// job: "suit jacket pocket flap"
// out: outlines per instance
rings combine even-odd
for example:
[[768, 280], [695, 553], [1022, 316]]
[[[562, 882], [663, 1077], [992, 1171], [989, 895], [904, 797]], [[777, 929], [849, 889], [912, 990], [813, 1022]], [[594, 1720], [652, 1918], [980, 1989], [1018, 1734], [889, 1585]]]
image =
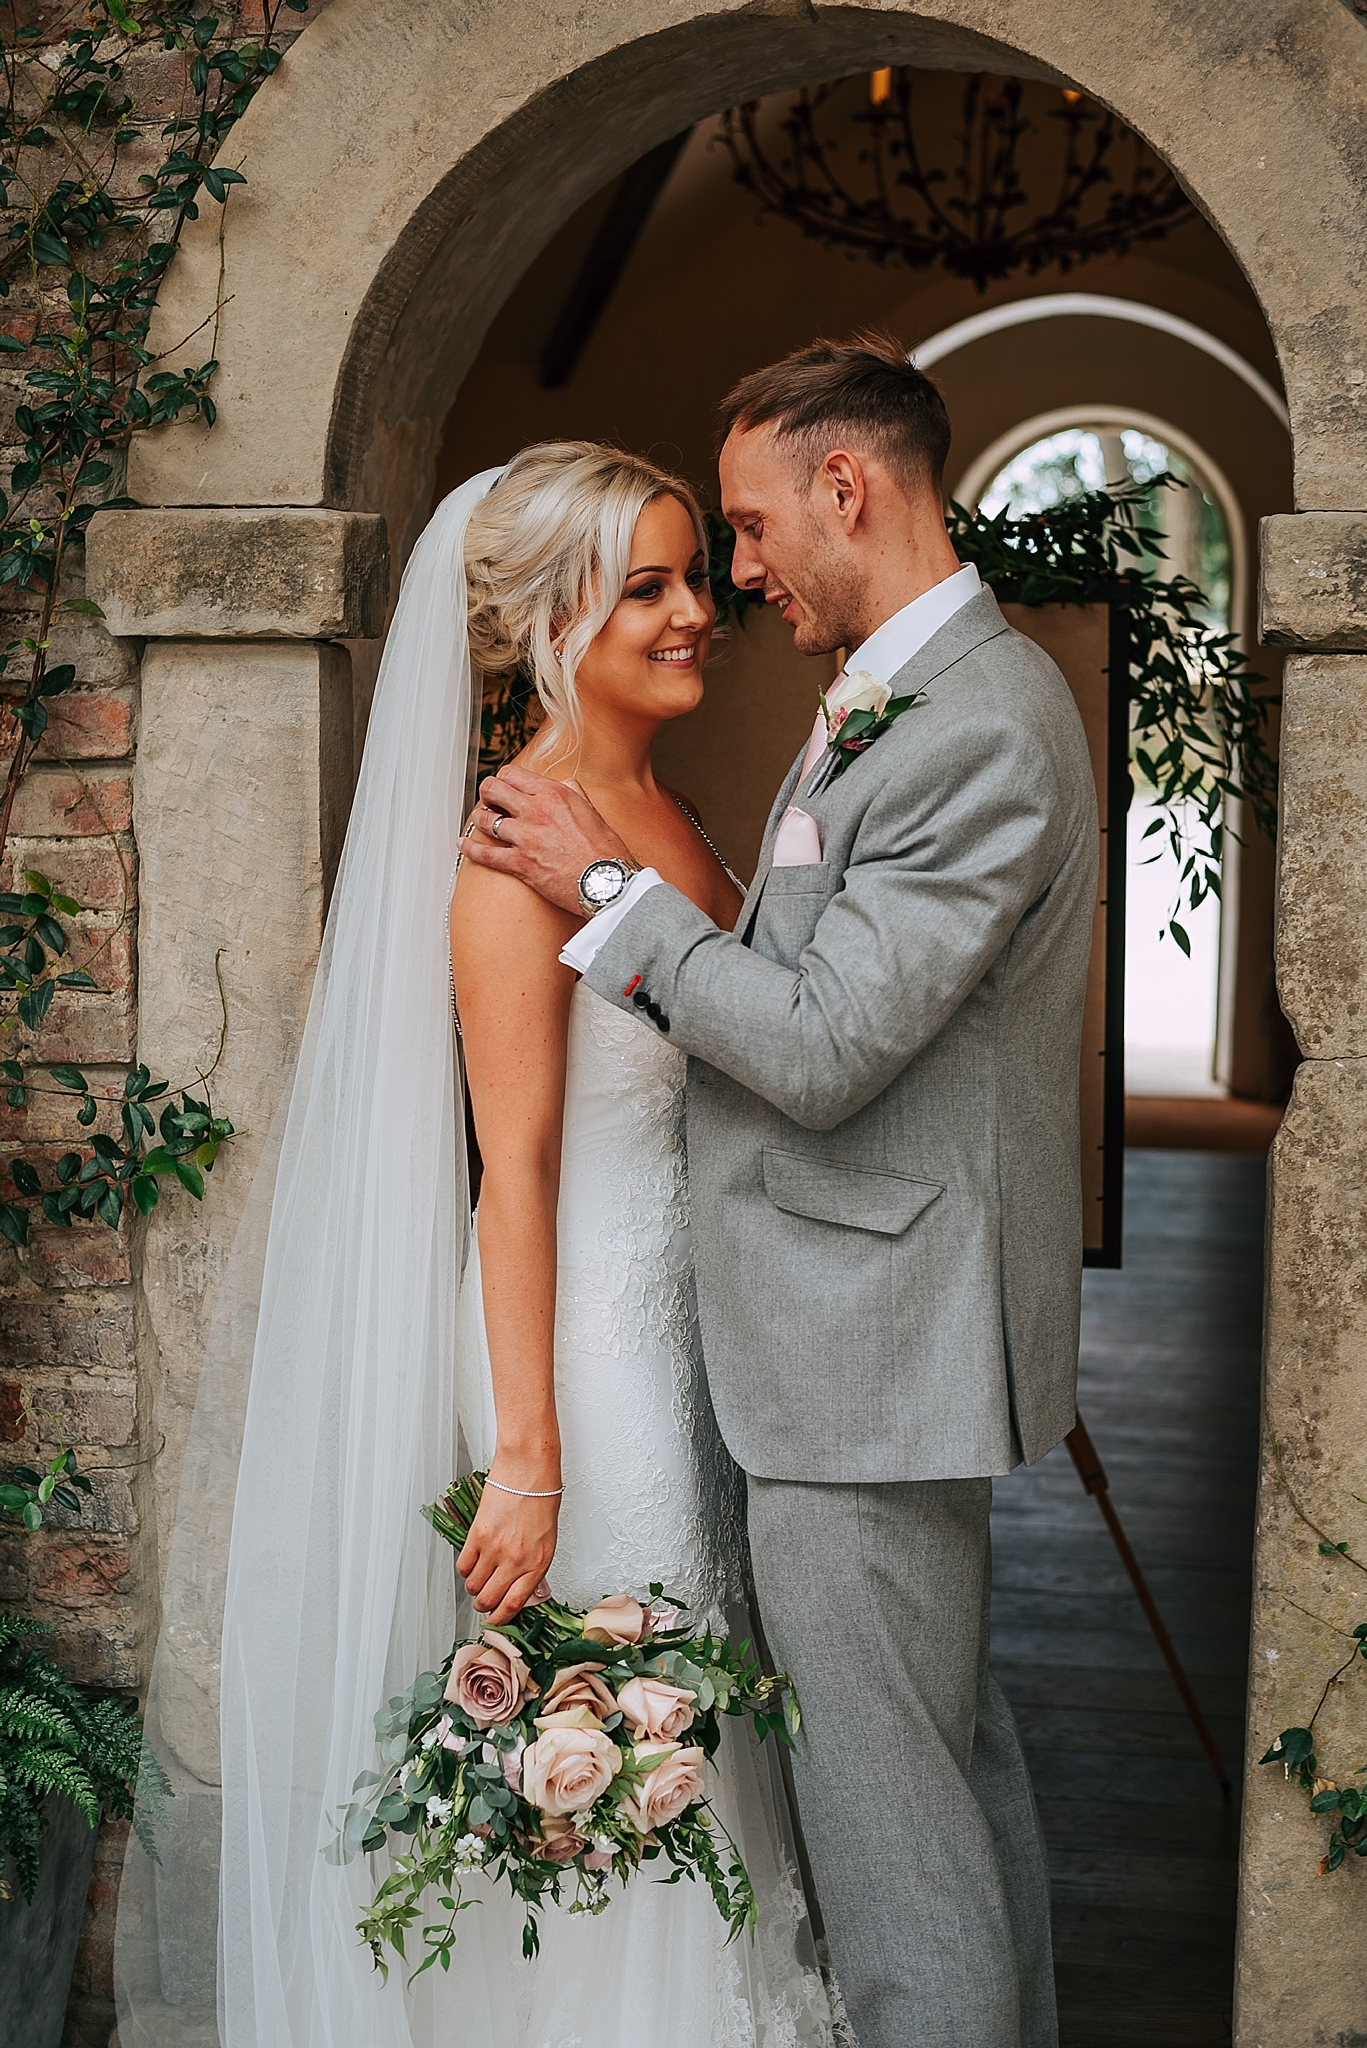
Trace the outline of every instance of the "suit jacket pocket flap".
[[891, 1236], [899, 1235], [945, 1191], [941, 1183], [765, 1147], [763, 1158], [764, 1189], [777, 1208], [788, 1213]]
[[763, 900], [789, 895], [831, 895], [840, 887], [844, 879], [843, 871], [829, 861], [820, 861], [770, 867], [763, 886]]

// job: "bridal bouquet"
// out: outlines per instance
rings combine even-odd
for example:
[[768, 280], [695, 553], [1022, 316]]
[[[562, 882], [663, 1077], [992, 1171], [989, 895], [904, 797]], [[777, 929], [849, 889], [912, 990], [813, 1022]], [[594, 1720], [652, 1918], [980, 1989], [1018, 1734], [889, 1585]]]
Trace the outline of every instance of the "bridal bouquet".
[[[457, 1912], [475, 1901], [461, 1896], [462, 1879], [479, 1870], [524, 1902], [523, 1955], [539, 1950], [536, 1908], [573, 1890], [569, 1911], [597, 1914], [610, 1904], [610, 1880], [630, 1881], [643, 1864], [665, 1858], [669, 1883], [702, 1879], [734, 1937], [754, 1922], [754, 1895], [740, 1855], [708, 1803], [708, 1770], [720, 1738], [719, 1716], [751, 1714], [758, 1734], [788, 1741], [800, 1718], [789, 1680], [761, 1672], [748, 1645], [692, 1631], [658, 1584], [650, 1586], [651, 1606], [617, 1593], [581, 1614], [547, 1600], [524, 1609], [514, 1621], [455, 1645], [441, 1672], [425, 1672], [374, 1716], [384, 1770], [363, 1772], [352, 1789], [367, 1796], [347, 1807], [328, 1857], [337, 1862], [380, 1849], [394, 1836], [412, 1839], [412, 1853], [397, 1852], [359, 1929], [386, 1977], [385, 1945], [406, 1961], [405, 1941], [432, 1890], [443, 1917], [421, 1928], [427, 1955], [415, 1975], [437, 1963], [449, 1969]], [[484, 1476], [476, 1473], [423, 1511], [439, 1535], [462, 1548], [479, 1503]]]

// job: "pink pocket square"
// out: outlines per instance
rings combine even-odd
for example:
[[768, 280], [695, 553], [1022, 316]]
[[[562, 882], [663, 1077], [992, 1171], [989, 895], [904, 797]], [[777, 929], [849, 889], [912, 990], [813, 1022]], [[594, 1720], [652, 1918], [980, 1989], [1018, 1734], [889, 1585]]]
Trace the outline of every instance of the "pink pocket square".
[[789, 807], [781, 821], [774, 843], [772, 866], [778, 868], [820, 863], [823, 857], [819, 828], [814, 818], [799, 809]]

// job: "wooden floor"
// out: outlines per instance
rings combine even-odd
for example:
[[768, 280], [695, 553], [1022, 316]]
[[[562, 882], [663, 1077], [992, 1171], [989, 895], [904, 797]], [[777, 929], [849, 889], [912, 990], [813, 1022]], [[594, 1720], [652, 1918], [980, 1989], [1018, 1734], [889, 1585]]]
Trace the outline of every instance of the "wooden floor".
[[[994, 1661], [1020, 1721], [1051, 1852], [1062, 2048], [1198, 2048], [1229, 2042], [1238, 1810], [1224, 1805], [1097, 1511], [1061, 1447], [1035, 1468], [998, 1483], [994, 1513]], [[1264, 1161], [1258, 1157], [1185, 1151], [1131, 1151], [1127, 1156], [1126, 1269], [1086, 1275], [1079, 1406], [1110, 1477], [1113, 1497], [1237, 1788], [1241, 1762], [1257, 1424]]]

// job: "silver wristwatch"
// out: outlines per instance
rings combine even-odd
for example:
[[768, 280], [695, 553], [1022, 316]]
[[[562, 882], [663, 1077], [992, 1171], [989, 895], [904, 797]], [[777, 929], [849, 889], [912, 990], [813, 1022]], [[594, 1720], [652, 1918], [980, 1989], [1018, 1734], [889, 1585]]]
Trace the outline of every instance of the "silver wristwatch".
[[629, 859], [612, 857], [595, 860], [583, 871], [578, 884], [579, 902], [586, 917], [591, 917], [618, 900], [626, 889], [632, 877], [642, 871], [641, 865]]

